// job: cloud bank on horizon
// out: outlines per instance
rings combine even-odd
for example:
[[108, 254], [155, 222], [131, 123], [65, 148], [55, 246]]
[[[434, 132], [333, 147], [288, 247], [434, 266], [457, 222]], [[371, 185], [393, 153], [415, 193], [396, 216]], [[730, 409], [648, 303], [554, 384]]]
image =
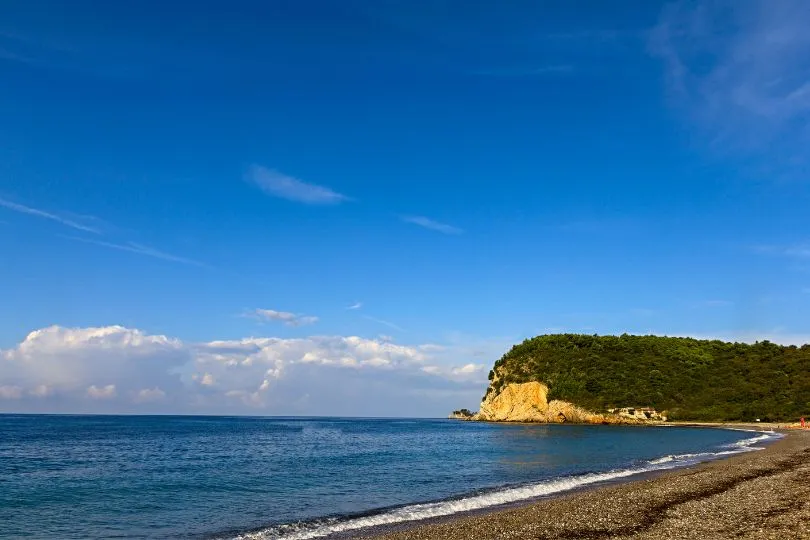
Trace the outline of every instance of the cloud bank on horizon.
[[[91, 412], [134, 413], [141, 412], [274, 414], [396, 416], [426, 414], [437, 406], [445, 408], [480, 397], [489, 366], [482, 363], [452, 364], [459, 351], [432, 344], [407, 346], [396, 344], [387, 339], [369, 339], [353, 336], [314, 336], [303, 338], [251, 338], [191, 343], [120, 326], [89, 328], [68, 328], [54, 326], [34, 331], [15, 347], [0, 351], [0, 412]], [[413, 406], [413, 400], [421, 401], [421, 406]]]
[[[437, 411], [448, 411], [464, 406], [475, 408], [488, 384], [487, 375], [493, 361], [509, 348], [507, 342], [404, 345], [393, 343], [390, 337], [368, 339], [355, 336], [314, 336], [299, 338], [254, 337], [193, 343], [120, 326], [73, 328], [53, 326], [31, 332], [18, 346], [0, 351], [0, 412], [83, 413], [151, 413], [362, 416], [435, 416]], [[731, 339], [749, 342], [765, 339], [784, 344], [809, 343], [810, 335], [741, 335]], [[729, 339], [716, 336], [693, 336], [703, 339]]]

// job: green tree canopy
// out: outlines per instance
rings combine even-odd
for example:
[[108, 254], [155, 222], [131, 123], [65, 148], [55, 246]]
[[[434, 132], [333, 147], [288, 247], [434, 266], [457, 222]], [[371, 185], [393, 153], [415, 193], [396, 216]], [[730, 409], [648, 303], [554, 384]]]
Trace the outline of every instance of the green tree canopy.
[[803, 415], [810, 416], [810, 346], [781, 346], [765, 341], [752, 344], [653, 336], [604, 336], [571, 334], [540, 335], [515, 346], [496, 362], [489, 379], [493, 382], [487, 392], [498, 392], [504, 384], [515, 382], [542, 381], [550, 387], [549, 399], [562, 399], [595, 411], [624, 406], [650, 406], [667, 411], [672, 420], [739, 421], [778, 421], [793, 420]]

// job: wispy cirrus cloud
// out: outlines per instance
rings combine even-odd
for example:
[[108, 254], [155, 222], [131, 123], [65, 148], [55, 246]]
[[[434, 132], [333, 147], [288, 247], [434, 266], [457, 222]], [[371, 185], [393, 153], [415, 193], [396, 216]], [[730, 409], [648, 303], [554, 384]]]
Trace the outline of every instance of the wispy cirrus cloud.
[[443, 233], [449, 235], [459, 235], [463, 233], [463, 229], [447, 224], [439, 222], [429, 218], [422, 216], [407, 215], [399, 217], [403, 222], [413, 224], [431, 230]]
[[281, 322], [287, 326], [296, 327], [317, 323], [316, 322], [320, 319], [315, 316], [309, 316], [288, 312], [279, 311], [268, 309], [255, 309], [249, 314], [252, 316], [260, 320]]
[[810, 13], [804, 0], [751, 0], [744, 2], [719, 2], [681, 2], [670, 4], [662, 11], [658, 24], [650, 34], [650, 50], [664, 62], [669, 94], [678, 107], [707, 134], [713, 148], [725, 153], [739, 153], [747, 158], [756, 156], [769, 169], [801, 169], [807, 166], [806, 149], [810, 141], [810, 31]]
[[374, 322], [378, 323], [393, 329], [401, 332], [405, 332], [405, 329], [394, 323], [368, 315], [364, 315], [363, 317]]
[[68, 227], [85, 232], [96, 234], [100, 234], [100, 230], [95, 227], [89, 226], [72, 219], [58, 215], [54, 213], [13, 202], [6, 199], [0, 198], [0, 206], [16, 212], [56, 222]]
[[[85, 233], [102, 236], [104, 232], [101, 225], [108, 234], [110, 229], [115, 229], [112, 225], [95, 216], [65, 212], [59, 214], [20, 204], [0, 197], [0, 207], [16, 212], [52, 221]], [[117, 243], [98, 239], [94, 237], [71, 236], [59, 234], [57, 236], [77, 242], [99, 246], [178, 263], [202, 267], [211, 267], [202, 262], [162, 251], [155, 248], [134, 242]]]
[[347, 310], [358, 310], [362, 308], [363, 304], [363, 303], [358, 301], [346, 307]]
[[252, 165], [247, 174], [247, 179], [268, 195], [306, 204], [315, 205], [334, 205], [349, 201], [352, 199], [327, 187], [309, 183], [268, 168], [257, 165]]
[[202, 267], [211, 268], [205, 263], [158, 250], [154, 248], [133, 242], [129, 242], [122, 244], [72, 236], [62, 236], [65, 238], [74, 241], [108, 248], [173, 262]]

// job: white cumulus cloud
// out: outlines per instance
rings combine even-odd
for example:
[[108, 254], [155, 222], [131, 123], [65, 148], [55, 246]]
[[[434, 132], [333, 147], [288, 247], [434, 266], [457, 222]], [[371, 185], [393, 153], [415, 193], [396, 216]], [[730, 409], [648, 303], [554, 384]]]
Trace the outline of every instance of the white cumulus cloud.
[[116, 397], [116, 388], [114, 384], [110, 384], [102, 387], [97, 387], [96, 385], [92, 385], [87, 388], [87, 396], [93, 399], [108, 399]]
[[382, 339], [371, 339], [354, 336], [316, 336], [292, 339], [261, 337], [191, 343], [120, 326], [77, 328], [54, 326], [33, 331], [14, 347], [0, 350], [0, 412], [137, 412], [148, 406], [150, 411], [195, 413], [334, 414], [359, 415], [441, 415], [449, 408], [474, 404], [479, 398], [487, 381], [471, 372], [464, 362], [455, 363], [451, 350], [430, 344], [405, 345]]
[[173, 262], [202, 267], [209, 267], [205, 263], [158, 250], [154, 248], [133, 242], [129, 242], [122, 244], [70, 236], [66, 236], [67, 239], [78, 242], [95, 245], [112, 249], [163, 260]]
[[39, 385], [33, 388], [29, 391], [30, 395], [41, 398], [49, 396], [52, 392], [48, 386], [43, 384], [44, 385]]
[[286, 325], [295, 327], [317, 323], [316, 322], [320, 319], [315, 316], [309, 316], [288, 312], [279, 311], [268, 309], [255, 309], [252, 313], [253, 316], [261, 320], [282, 322]]
[[135, 401], [141, 403], [156, 402], [162, 400], [166, 395], [162, 389], [157, 387], [149, 389], [143, 389], [138, 392], [136, 396]]
[[455, 375], [467, 375], [475, 373], [484, 370], [485, 366], [478, 364], [474, 364], [470, 363], [461, 367], [455, 368], [451, 371]]

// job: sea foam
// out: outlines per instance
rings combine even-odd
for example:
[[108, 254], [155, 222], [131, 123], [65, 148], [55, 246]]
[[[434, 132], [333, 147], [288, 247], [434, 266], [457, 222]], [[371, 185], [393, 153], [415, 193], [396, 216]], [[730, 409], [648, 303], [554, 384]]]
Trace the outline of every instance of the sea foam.
[[726, 446], [717, 452], [709, 452], [663, 456], [629, 468], [559, 478], [472, 495], [466, 497], [435, 502], [409, 505], [363, 516], [340, 518], [334, 517], [311, 521], [285, 524], [240, 534], [233, 540], [307, 540], [369, 528], [442, 517], [458, 513], [479, 510], [538, 498], [645, 473], [677, 468], [721, 457], [760, 449], [756, 444], [783, 437], [772, 431], [743, 430], [760, 434]]

